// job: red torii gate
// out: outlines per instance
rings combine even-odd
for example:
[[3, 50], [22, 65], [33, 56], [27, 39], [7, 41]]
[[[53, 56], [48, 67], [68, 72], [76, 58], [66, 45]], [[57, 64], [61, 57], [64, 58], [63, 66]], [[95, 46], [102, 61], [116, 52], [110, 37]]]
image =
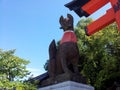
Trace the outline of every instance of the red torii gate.
[[105, 5], [110, 2], [112, 7], [113, 8], [111, 8], [107, 10], [105, 15], [102, 16], [95, 21], [90, 24], [87, 26], [86, 26], [85, 30], [87, 35], [91, 35], [103, 28], [108, 25], [114, 22], [115, 20], [117, 24], [120, 31], [120, 0], [73, 0], [73, 1], [65, 5], [67, 7], [71, 10], [74, 10], [80, 17], [85, 16], [87, 17], [92, 14], [99, 9]]

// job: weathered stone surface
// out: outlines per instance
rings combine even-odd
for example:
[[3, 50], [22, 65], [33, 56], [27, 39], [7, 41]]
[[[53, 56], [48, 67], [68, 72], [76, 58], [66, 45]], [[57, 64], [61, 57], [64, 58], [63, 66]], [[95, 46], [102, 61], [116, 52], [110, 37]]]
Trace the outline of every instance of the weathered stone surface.
[[68, 81], [64, 82], [57, 84], [52, 85], [41, 88], [37, 89], [40, 90], [94, 90], [94, 87], [87, 85], [75, 82], [71, 81]]

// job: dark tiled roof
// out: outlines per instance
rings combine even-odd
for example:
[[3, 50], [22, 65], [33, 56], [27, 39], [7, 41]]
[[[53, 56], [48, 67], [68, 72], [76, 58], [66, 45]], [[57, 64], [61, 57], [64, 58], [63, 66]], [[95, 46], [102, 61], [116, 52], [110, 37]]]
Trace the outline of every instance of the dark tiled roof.
[[31, 81], [29, 82], [37, 80], [42, 81], [48, 78], [49, 76], [47, 71], [46, 73], [44, 73], [40, 75], [30, 79], [27, 81]]
[[82, 10], [82, 6], [83, 6], [91, 0], [74, 0], [68, 3], [64, 5], [71, 10], [73, 10], [77, 15], [81, 17], [84, 16], [88, 17], [89, 15], [86, 11]]

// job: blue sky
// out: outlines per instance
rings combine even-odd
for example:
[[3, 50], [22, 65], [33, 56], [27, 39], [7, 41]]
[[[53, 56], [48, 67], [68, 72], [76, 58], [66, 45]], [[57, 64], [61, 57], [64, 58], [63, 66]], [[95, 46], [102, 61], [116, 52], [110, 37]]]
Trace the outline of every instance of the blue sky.
[[[75, 20], [74, 25], [76, 25], [76, 24], [80, 19], [74, 12], [69, 10], [68, 8], [64, 7], [64, 3], [65, 4], [71, 1], [72, 0], [0, 0], [0, 48], [4, 50], [7, 50], [16, 49], [15, 55], [30, 61], [31, 62], [27, 67], [35, 76], [41, 74], [45, 72], [43, 67], [47, 59], [49, 58], [48, 53], [48, 49], [50, 42], [54, 39], [57, 41], [61, 39], [63, 32], [63, 31], [59, 29], [60, 25], [59, 24], [59, 18], [61, 15], [66, 16], [67, 13], [69, 13], [73, 15]], [[106, 5], [106, 6], [95, 13], [91, 16], [91, 17], [95, 19], [99, 17], [105, 13], [106, 11], [106, 9], [110, 8], [110, 5]]]

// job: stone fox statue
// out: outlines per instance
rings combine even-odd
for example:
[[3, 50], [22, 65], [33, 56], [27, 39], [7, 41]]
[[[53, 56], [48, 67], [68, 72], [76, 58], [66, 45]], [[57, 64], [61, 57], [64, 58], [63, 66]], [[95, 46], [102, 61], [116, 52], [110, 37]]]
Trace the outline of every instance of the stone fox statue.
[[60, 42], [60, 45], [57, 47], [56, 48], [55, 40], [52, 41], [49, 47], [49, 60], [50, 60], [48, 65], [48, 69], [49, 77], [54, 77], [56, 76], [64, 73], [69, 74], [74, 73], [78, 73], [78, 68], [77, 66], [79, 58], [79, 52], [77, 44], [77, 40], [76, 36], [74, 32], [73, 25], [73, 19], [72, 15], [68, 14], [67, 13], [67, 18], [64, 18], [62, 15], [59, 20], [61, 26], [61, 30], [62, 29], [64, 30], [64, 34]]

